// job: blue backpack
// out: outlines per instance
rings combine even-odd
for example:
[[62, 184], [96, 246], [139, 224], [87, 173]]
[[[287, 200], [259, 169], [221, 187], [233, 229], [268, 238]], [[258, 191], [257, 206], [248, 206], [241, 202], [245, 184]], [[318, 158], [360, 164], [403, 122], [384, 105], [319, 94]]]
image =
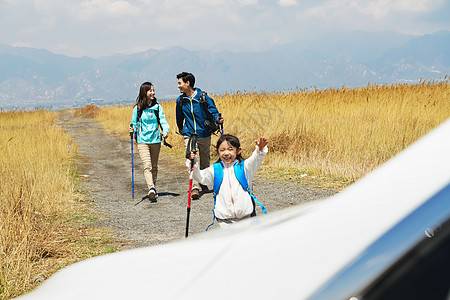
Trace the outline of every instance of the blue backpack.
[[[245, 176], [244, 167], [244, 159], [239, 163], [234, 164], [234, 172], [236, 177], [243, 188], [245, 190], [248, 192], [252, 200], [254, 208], [251, 217], [256, 216], [255, 207], [255, 201], [260, 206], [264, 214], [268, 214], [262, 203], [258, 201], [256, 197], [252, 194], [249, 187], [248, 182]], [[212, 224], [213, 225], [216, 218], [215, 215], [214, 210], [216, 203], [216, 196], [220, 189], [223, 179], [223, 166], [222, 162], [218, 162], [213, 164], [214, 172], [214, 178], [213, 195], [214, 199], [213, 218], [213, 222], [206, 228], [206, 232]]]

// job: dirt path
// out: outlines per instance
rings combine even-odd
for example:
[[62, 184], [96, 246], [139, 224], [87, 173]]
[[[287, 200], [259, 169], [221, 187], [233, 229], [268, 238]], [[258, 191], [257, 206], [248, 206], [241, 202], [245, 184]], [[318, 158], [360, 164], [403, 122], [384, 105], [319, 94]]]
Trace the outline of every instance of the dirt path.
[[[135, 168], [134, 187], [135, 194], [133, 200], [131, 190], [131, 157], [130, 142], [122, 141], [111, 135], [106, 135], [100, 125], [91, 119], [82, 117], [75, 117], [70, 113], [65, 111], [59, 114], [58, 124], [70, 134], [79, 147], [80, 161], [80, 171], [86, 178], [82, 184], [82, 188], [92, 200], [98, 213], [102, 218], [97, 225], [111, 228], [125, 249], [161, 244], [184, 238], [185, 233], [188, 184], [188, 174], [183, 160], [177, 160], [162, 151], [160, 156], [157, 187], [159, 197], [156, 203], [151, 203], [147, 200], [142, 200], [147, 191], [140, 159], [135, 146], [134, 149], [134, 164]], [[298, 184], [275, 182], [270, 182], [263, 178], [256, 176], [253, 183], [255, 195], [265, 206], [269, 213], [278, 210], [304, 202], [327, 197], [333, 194], [333, 191], [319, 191], [310, 189]], [[204, 232], [206, 227], [212, 220], [213, 197], [211, 193], [203, 195], [199, 200], [192, 201], [189, 231], [190, 236]], [[217, 224], [210, 229], [219, 228]], [[257, 214], [262, 213], [257, 207]]]

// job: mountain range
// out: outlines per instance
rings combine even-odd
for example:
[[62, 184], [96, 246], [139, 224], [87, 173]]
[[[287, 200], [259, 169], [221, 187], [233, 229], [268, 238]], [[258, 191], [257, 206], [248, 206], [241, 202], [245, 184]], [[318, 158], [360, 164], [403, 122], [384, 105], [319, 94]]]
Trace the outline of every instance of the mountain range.
[[176, 74], [185, 71], [192, 72], [196, 77], [196, 86], [212, 94], [235, 92], [288, 91], [305, 88], [324, 89], [330, 87], [355, 87], [370, 84], [416, 83], [421, 79], [430, 80], [440, 80], [450, 73], [450, 31], [441, 31], [431, 34], [416, 36], [405, 35], [392, 32], [377, 32], [371, 33], [362, 31], [331, 35], [313, 40], [268, 48], [264, 51], [251, 53], [242, 53], [227, 51], [194, 51], [179, 47], [157, 50], [153, 49], [133, 54], [120, 54], [97, 58], [84, 57], [78, 58], [53, 53], [43, 49], [16, 47], [0, 44], [0, 106], [25, 102], [43, 104], [53, 101], [82, 101], [90, 99], [123, 100], [135, 100], [140, 84], [145, 81], [151, 81], [155, 86], [158, 99], [174, 99], [178, 94]]

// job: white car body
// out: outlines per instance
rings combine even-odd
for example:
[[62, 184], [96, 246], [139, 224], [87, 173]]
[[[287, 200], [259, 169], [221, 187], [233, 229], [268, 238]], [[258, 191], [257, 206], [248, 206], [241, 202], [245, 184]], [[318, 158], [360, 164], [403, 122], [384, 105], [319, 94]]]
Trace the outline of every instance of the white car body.
[[20, 299], [345, 299], [361, 297], [367, 289], [379, 282], [381, 276], [425, 239], [431, 239], [450, 218], [450, 119], [437, 128], [389, 161], [345, 190], [329, 198], [241, 222], [224, 230], [216, 230], [177, 242], [163, 245], [120, 252], [93, 258], [72, 265], [56, 273], [38, 288]]

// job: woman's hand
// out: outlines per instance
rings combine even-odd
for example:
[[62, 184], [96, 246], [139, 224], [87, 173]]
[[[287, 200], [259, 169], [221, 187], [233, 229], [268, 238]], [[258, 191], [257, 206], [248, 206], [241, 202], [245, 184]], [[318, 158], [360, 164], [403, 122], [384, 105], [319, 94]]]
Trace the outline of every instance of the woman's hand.
[[134, 131], [134, 129], [131, 125], [129, 128], [129, 133], [133, 133]]
[[167, 133], [163, 133], [162, 136], [165, 140], [168, 136], [168, 134]]

